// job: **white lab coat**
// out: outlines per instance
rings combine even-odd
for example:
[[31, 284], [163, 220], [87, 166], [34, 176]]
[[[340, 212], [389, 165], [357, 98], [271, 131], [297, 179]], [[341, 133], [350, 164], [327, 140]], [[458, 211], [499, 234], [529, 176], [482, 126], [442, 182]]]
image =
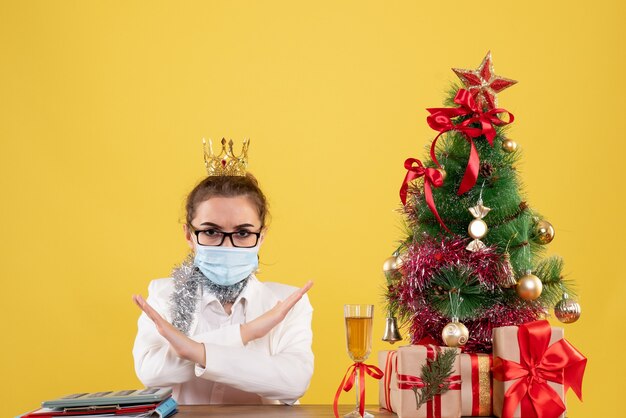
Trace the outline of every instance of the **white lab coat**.
[[[215, 297], [207, 292], [202, 292], [189, 333], [190, 338], [205, 345], [206, 357], [206, 368], [176, 356], [169, 344], [157, 331], [153, 322], [142, 312], [138, 322], [138, 330], [133, 350], [136, 374], [145, 386], [173, 387], [174, 397], [179, 404], [227, 404], [294, 403], [303, 395], [308, 387], [313, 371], [314, 357], [311, 348], [312, 339], [311, 322], [313, 310], [306, 295], [293, 307], [284, 320], [263, 337], [243, 345], [240, 332], [240, 324], [255, 319], [289, 296], [297, 288], [277, 283], [261, 282], [252, 275], [247, 285], [233, 305], [231, 315], [227, 315]], [[147, 302], [171, 323], [170, 297], [174, 289], [174, 280], [170, 278], [151, 281]]]

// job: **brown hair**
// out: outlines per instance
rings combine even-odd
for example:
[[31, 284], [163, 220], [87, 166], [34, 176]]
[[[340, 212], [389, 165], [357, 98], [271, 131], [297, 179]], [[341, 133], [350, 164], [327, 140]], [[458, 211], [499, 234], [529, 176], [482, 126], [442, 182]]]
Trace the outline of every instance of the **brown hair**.
[[266, 218], [269, 217], [268, 203], [266, 198], [259, 186], [257, 179], [252, 174], [248, 173], [244, 176], [211, 176], [207, 177], [197, 184], [189, 194], [187, 198], [185, 207], [186, 211], [186, 222], [189, 227], [195, 215], [195, 210], [198, 204], [213, 197], [228, 197], [247, 196], [256, 207], [261, 221], [261, 227], [266, 226]]

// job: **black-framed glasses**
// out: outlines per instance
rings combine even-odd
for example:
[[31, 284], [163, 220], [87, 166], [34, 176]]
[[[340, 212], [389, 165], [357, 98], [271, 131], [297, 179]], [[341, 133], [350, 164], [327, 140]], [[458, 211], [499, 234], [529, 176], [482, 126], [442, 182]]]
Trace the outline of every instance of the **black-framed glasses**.
[[234, 247], [245, 248], [255, 247], [257, 245], [261, 232], [253, 232], [245, 230], [230, 232], [224, 232], [216, 229], [198, 230], [193, 229], [193, 231], [196, 236], [198, 244], [204, 246], [222, 246], [227, 236], [230, 239], [231, 243]]

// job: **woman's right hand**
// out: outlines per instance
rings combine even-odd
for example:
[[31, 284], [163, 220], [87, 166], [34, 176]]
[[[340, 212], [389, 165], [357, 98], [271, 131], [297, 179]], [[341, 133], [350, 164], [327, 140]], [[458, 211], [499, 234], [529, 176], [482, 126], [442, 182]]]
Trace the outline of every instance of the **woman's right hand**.
[[313, 281], [308, 281], [304, 286], [293, 293], [283, 301], [279, 301], [274, 307], [259, 317], [249, 322], [242, 324], [240, 328], [241, 335], [244, 345], [253, 340], [263, 337], [284, 319], [288, 313], [292, 308], [313, 285]]
[[152, 320], [159, 334], [167, 340], [178, 357], [197, 363], [204, 367], [205, 361], [205, 349], [204, 345], [193, 340], [173, 326], [164, 318], [140, 295], [133, 295], [133, 300], [138, 307]]

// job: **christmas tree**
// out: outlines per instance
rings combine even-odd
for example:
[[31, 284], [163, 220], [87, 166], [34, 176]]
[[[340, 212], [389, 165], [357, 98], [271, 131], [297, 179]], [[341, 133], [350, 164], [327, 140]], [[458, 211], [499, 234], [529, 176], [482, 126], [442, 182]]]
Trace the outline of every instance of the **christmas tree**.
[[412, 343], [428, 342], [440, 345], [457, 346], [465, 345], [465, 352], [491, 352], [491, 332], [494, 327], [520, 324], [546, 317], [553, 308], [557, 317], [564, 322], [574, 322], [580, 314], [580, 307], [572, 298], [571, 284], [562, 277], [563, 263], [559, 257], [545, 257], [545, 248], [554, 239], [555, 229], [524, 199], [516, 166], [521, 156], [516, 143], [506, 135], [514, 116], [497, 104], [497, 94], [517, 82], [494, 74], [490, 52], [477, 70], [453, 69], [464, 85], [452, 87], [445, 102], [445, 107], [428, 109], [427, 124], [437, 132], [424, 163], [414, 158], [406, 159], [405, 166], [407, 172], [400, 191], [407, 235], [383, 267], [387, 281], [386, 296], [390, 318], [398, 317], [403, 325], [409, 328]]

